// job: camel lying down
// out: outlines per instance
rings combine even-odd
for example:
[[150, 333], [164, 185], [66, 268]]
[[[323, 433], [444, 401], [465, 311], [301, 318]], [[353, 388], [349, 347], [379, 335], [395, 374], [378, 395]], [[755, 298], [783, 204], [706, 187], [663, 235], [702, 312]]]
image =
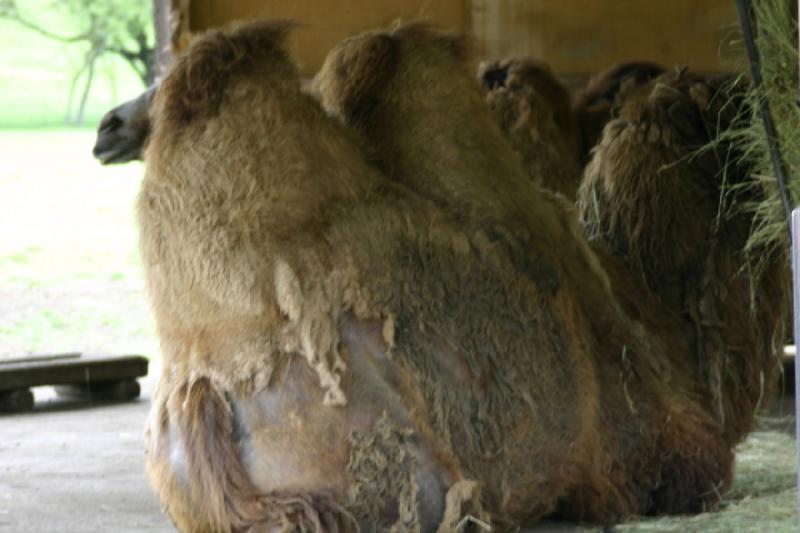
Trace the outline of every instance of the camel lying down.
[[578, 333], [584, 327], [572, 301], [549, 280], [520, 277], [510, 257], [522, 252], [515, 240], [457, 228], [432, 204], [371, 169], [352, 134], [301, 91], [295, 69], [281, 46], [286, 26], [268, 22], [201, 36], [175, 63], [155, 97], [146, 175], [138, 203], [142, 253], [164, 353], [165, 369], [148, 426], [148, 472], [177, 527], [185, 531], [340, 530], [451, 531], [467, 515], [509, 527], [548, 512], [589, 461], [588, 439], [594, 432], [593, 368]]
[[[619, 282], [632, 267], [611, 253], [593, 253], [562, 202], [538, 191], [494, 124], [481, 90], [467, 68], [459, 39], [415, 24], [346, 43], [334, 51], [322, 80], [323, 100], [337, 112], [334, 118], [301, 89], [296, 69], [283, 46], [288, 23], [264, 22], [201, 35], [179, 56], [154, 96], [144, 182], [138, 201], [142, 256], [164, 356], [164, 370], [147, 426], [147, 472], [167, 511], [182, 531], [465, 531], [483, 522], [498, 530], [511, 529], [551, 513], [608, 524], [633, 513], [690, 511], [712, 503], [729, 482], [732, 440], [706, 404], [705, 383], [681, 354], [693, 352], [679, 317], [647, 316], [646, 300], [659, 296], [644, 285], [622, 290]], [[480, 125], [459, 133], [457, 149], [481, 146], [459, 176], [458, 149], [445, 150], [439, 165], [408, 136], [414, 129], [380, 130], [381, 125], [397, 124], [394, 105], [424, 131], [429, 118], [452, 124], [467, 111]], [[390, 91], [409, 81], [431, 79], [426, 68], [450, 71], [464, 99], [448, 99], [447, 90], [396, 101]], [[649, 339], [646, 328], [662, 324], [679, 339]], [[490, 172], [501, 164], [503, 189], [493, 193]], [[446, 148], [448, 136], [434, 125], [428, 131]], [[673, 362], [669, 349], [683, 351]]]

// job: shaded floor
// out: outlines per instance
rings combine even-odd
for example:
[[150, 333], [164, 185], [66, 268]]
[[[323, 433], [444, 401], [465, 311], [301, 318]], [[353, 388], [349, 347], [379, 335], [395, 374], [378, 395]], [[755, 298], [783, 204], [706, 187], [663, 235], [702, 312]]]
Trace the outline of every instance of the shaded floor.
[[[0, 532], [21, 533], [67, 532], [72, 533], [143, 532], [174, 532], [168, 517], [161, 510], [144, 474], [143, 426], [150, 405], [146, 390], [144, 398], [134, 403], [76, 408], [74, 403], [67, 409], [60, 403], [38, 404], [34, 413], [0, 417]], [[37, 389], [37, 401], [42, 396]]]

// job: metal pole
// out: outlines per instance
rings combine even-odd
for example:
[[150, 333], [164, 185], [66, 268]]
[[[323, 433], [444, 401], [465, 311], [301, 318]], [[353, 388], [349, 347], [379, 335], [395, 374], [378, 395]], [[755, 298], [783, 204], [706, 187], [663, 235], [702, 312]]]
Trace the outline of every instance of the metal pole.
[[[798, 342], [800, 338], [800, 207], [792, 210], [791, 221], [791, 248], [793, 288], [793, 306], [794, 340], [795, 346], [800, 346]], [[796, 436], [797, 476], [798, 487], [800, 487], [800, 415], [800, 371], [800, 361], [796, 352], [794, 357], [795, 401]], [[800, 523], [800, 490], [798, 492], [797, 510], [798, 509], [797, 519]]]
[[788, 229], [791, 236], [791, 201], [787, 187], [787, 181], [784, 163], [781, 157], [778, 138], [769, 108], [769, 104], [764, 93], [760, 64], [760, 59], [755, 41], [756, 37], [757, 26], [754, 17], [751, 0], [737, 0], [737, 7], [745, 45], [753, 79], [753, 84], [758, 95], [759, 111], [763, 122], [772, 163], [778, 186], [779, 194], [787, 220]]
[[[800, 208], [795, 208], [792, 213], [792, 230], [791, 249], [793, 280], [793, 311], [794, 331], [793, 339], [795, 346], [800, 346], [800, 227]], [[795, 413], [796, 437], [797, 475], [798, 498], [797, 505], [797, 521], [800, 525], [800, 419], [798, 415], [800, 411], [800, 367], [797, 349], [794, 356], [795, 382]], [[796, 16], [798, 17], [798, 73], [800, 76], [800, 0], [798, 0]], [[797, 84], [800, 92], [800, 77]], [[800, 98], [797, 102], [800, 106]]]

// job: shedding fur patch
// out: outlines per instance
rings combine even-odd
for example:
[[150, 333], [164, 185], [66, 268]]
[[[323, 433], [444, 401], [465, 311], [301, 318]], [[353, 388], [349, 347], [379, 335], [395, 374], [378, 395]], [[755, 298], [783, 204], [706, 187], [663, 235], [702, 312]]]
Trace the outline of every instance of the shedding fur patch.
[[489, 517], [483, 511], [480, 504], [480, 486], [475, 480], [460, 480], [452, 485], [446, 494], [446, 504], [444, 517], [436, 533], [466, 532], [474, 530], [476, 525], [483, 531], [491, 531]]
[[329, 406], [339, 406], [346, 405], [347, 399], [340, 385], [341, 375], [346, 369], [346, 365], [338, 350], [339, 337], [333, 310], [333, 299], [322, 290], [312, 291], [309, 295], [304, 295], [299, 279], [292, 268], [285, 261], [277, 260], [274, 271], [276, 298], [280, 309], [287, 316], [289, 323], [284, 331], [286, 340], [284, 348], [287, 352], [295, 351], [301, 353], [319, 376], [320, 384], [326, 391], [323, 404]]
[[387, 345], [390, 351], [394, 346], [395, 332], [395, 319], [393, 314], [389, 314], [384, 321], [382, 330], [382, 334], [383, 338]]
[[196, 378], [191, 380], [163, 381], [155, 399], [148, 427], [148, 473], [178, 528], [183, 531], [214, 531], [222, 533], [273, 532], [354, 533], [359, 528], [350, 512], [327, 492], [286, 493], [282, 492], [261, 493], [252, 483], [242, 463], [234, 432], [232, 415], [224, 391], [209, 378]]
[[392, 523], [374, 524], [382, 530], [394, 532], [420, 532], [420, 519], [418, 509], [419, 486], [416, 479], [417, 459], [408, 449], [406, 442], [413, 434], [413, 430], [397, 428], [385, 411], [369, 431], [353, 431], [349, 438], [351, 449], [348, 469], [354, 478], [348, 490], [348, 506], [355, 516], [363, 520], [378, 516], [387, 517], [386, 509], [396, 505], [396, 520]]

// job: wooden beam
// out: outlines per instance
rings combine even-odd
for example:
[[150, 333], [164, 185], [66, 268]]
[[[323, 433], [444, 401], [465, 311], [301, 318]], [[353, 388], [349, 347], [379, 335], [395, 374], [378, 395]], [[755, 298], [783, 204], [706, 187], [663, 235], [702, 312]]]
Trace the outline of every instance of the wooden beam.
[[[291, 37], [290, 45], [304, 75], [313, 75], [319, 68], [330, 49], [346, 37], [364, 31], [387, 26], [398, 20], [409, 20], [424, 19], [449, 29], [464, 31], [469, 30], [469, 8], [467, 0], [354, 0], [340, 1], [318, 0], [186, 0], [188, 4], [188, 19], [191, 32], [197, 32], [213, 27], [220, 27], [236, 20], [261, 19], [292, 19], [301, 24]], [[179, 0], [172, 0], [174, 4]]]
[[9, 362], [0, 366], [0, 391], [10, 391], [38, 386], [53, 385], [106, 383], [138, 378], [147, 375], [148, 360], [141, 356], [120, 356], [114, 357], [85, 356], [77, 358], [73, 358], [49, 360]]
[[472, 30], [481, 47], [481, 56], [492, 60], [511, 56], [532, 55], [549, 63], [556, 72], [562, 75], [593, 73], [620, 62], [646, 60], [662, 64], [668, 68], [678, 65], [705, 72], [719, 72], [735, 69], [739, 58], [738, 51], [732, 44], [738, 34], [737, 16], [734, 3], [729, 0], [673, 0], [669, 2], [653, 2], [638, 0], [600, 0], [589, 2], [582, 0], [471, 0]]
[[295, 20], [301, 24], [290, 40], [290, 46], [305, 76], [314, 75], [330, 49], [347, 36], [363, 31], [386, 26], [397, 20], [426, 19], [446, 28], [473, 33], [476, 39], [480, 58], [487, 59], [531, 55], [548, 62], [556, 73], [562, 77], [583, 78], [619, 62], [635, 60], [651, 60], [669, 67], [686, 66], [698, 72], [715, 73], [735, 70], [741, 62], [735, 3], [728, 0], [674, 0], [670, 2], [651, 2], [642, 0], [471, 0], [275, 0], [169, 0], [172, 43], [177, 50], [184, 46], [192, 33], [223, 26], [237, 20], [287, 18]]

